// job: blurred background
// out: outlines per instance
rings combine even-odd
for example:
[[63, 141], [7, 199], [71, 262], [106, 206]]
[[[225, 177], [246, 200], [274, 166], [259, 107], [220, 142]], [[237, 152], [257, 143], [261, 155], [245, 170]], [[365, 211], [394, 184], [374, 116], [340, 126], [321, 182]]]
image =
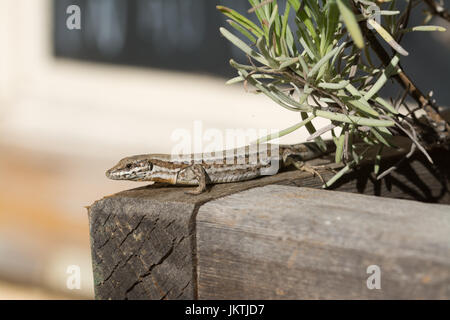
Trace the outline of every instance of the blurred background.
[[[192, 130], [194, 121], [201, 120], [204, 129], [243, 129], [247, 128], [282, 129], [299, 121], [288, 111], [280, 108], [263, 96], [246, 93], [242, 86], [225, 86], [226, 79], [234, 74], [228, 63], [229, 57], [244, 62], [244, 57], [219, 35], [218, 28], [227, 23], [214, 7], [219, 3], [243, 12], [249, 8], [246, 0], [32, 0], [0, 0], [0, 299], [61, 299], [94, 298], [90, 255], [88, 222], [86, 206], [107, 195], [143, 184], [107, 180], [103, 172], [126, 155], [154, 152], [170, 152], [173, 145], [172, 134], [177, 129]], [[450, 32], [440, 33], [419, 33], [406, 36], [402, 45], [412, 54], [402, 60], [403, 66], [424, 92], [434, 89], [434, 96], [440, 105], [450, 106], [449, 74]], [[70, 30], [66, 27], [67, 9], [71, 4], [81, 7], [81, 30]], [[68, 288], [74, 265], [79, 272], [81, 279], [79, 288]], [[298, 142], [305, 139], [306, 134], [287, 137], [284, 142]], [[432, 23], [449, 27], [440, 19]], [[415, 17], [413, 24], [420, 24], [420, 17]]]

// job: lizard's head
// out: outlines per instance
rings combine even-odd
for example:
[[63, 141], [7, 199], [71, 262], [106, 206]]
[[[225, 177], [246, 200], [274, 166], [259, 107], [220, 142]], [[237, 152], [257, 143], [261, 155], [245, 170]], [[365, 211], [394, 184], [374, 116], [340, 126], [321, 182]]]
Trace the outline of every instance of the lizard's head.
[[118, 164], [113, 167], [106, 172], [106, 176], [111, 179], [116, 180], [144, 180], [151, 172], [153, 168], [153, 163], [143, 156], [132, 156], [120, 160]]

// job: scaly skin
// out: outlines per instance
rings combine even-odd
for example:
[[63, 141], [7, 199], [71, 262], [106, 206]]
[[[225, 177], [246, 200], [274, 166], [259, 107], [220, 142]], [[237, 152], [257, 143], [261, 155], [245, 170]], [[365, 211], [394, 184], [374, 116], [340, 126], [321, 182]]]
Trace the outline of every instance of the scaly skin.
[[[106, 172], [107, 177], [114, 180], [148, 181], [168, 183], [175, 185], [198, 185], [197, 189], [188, 193], [197, 194], [205, 192], [207, 184], [238, 182], [253, 179], [265, 175], [274, 175], [282, 168], [293, 165], [300, 169], [305, 169], [303, 161], [314, 159], [325, 154], [313, 143], [303, 143], [294, 145], [274, 145], [268, 144], [254, 145], [226, 151], [214, 152], [210, 154], [194, 154], [174, 156], [166, 154], [152, 154], [138, 155], [124, 158], [115, 166]], [[335, 145], [328, 141], [327, 146], [330, 151]]]

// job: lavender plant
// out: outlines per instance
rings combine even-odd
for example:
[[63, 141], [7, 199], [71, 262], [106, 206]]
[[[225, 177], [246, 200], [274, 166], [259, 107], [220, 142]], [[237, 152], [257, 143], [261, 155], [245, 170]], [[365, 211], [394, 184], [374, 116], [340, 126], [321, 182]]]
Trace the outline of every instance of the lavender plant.
[[[245, 86], [251, 85], [260, 93], [264, 94], [282, 107], [299, 114], [302, 121], [274, 135], [262, 138], [258, 142], [263, 142], [289, 134], [305, 126], [310, 134], [309, 140], [314, 140], [324, 151], [326, 147], [320, 135], [331, 130], [336, 147], [335, 162], [344, 164], [343, 168], [324, 185], [329, 186], [369, 156], [367, 150], [375, 147], [377, 151], [374, 162], [374, 173], [380, 178], [391, 171], [379, 172], [382, 151], [384, 147], [394, 147], [392, 140], [394, 135], [403, 134], [412, 140], [410, 156], [418, 149], [432, 162], [426, 150], [423, 125], [418, 125], [410, 115], [400, 113], [399, 108], [408, 94], [414, 97], [421, 108], [425, 109], [429, 126], [433, 128], [434, 141], [442, 142], [448, 138], [449, 126], [440, 116], [433, 101], [421, 93], [399, 66], [401, 56], [408, 55], [408, 51], [399, 44], [402, 38], [407, 32], [428, 31], [445, 31], [444, 27], [427, 25], [407, 27], [411, 11], [420, 1], [407, 0], [403, 1], [322, 0], [289, 0], [284, 2], [273, 0], [249, 0], [251, 7], [249, 14], [257, 16], [257, 23], [228, 7], [216, 6], [228, 19], [232, 32], [225, 28], [220, 29], [220, 33], [249, 57], [245, 62], [230, 61], [231, 66], [237, 70], [237, 76], [226, 83], [231, 84], [243, 82]], [[384, 99], [379, 91], [394, 77], [405, 89], [405, 93], [396, 101]], [[318, 117], [331, 120], [331, 124], [323, 128], [316, 129], [311, 121]], [[392, 54], [388, 53], [374, 35], [379, 35], [392, 49]], [[399, 2], [407, 3], [401, 10], [398, 6]], [[281, 13], [279, 4], [285, 8]], [[431, 6], [428, 14], [433, 14]]]

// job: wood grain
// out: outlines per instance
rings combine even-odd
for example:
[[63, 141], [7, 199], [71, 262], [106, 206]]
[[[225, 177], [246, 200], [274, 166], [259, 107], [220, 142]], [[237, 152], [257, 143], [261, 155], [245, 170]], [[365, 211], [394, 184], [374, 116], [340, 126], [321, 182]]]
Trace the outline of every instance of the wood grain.
[[[425, 204], [413, 201], [389, 199], [340, 192], [272, 185], [235, 194], [206, 204], [200, 208], [197, 219], [197, 249], [198, 295], [200, 299], [450, 299], [450, 206]], [[381, 289], [369, 290], [366, 283], [368, 277], [367, 268], [375, 264], [381, 268]]]

